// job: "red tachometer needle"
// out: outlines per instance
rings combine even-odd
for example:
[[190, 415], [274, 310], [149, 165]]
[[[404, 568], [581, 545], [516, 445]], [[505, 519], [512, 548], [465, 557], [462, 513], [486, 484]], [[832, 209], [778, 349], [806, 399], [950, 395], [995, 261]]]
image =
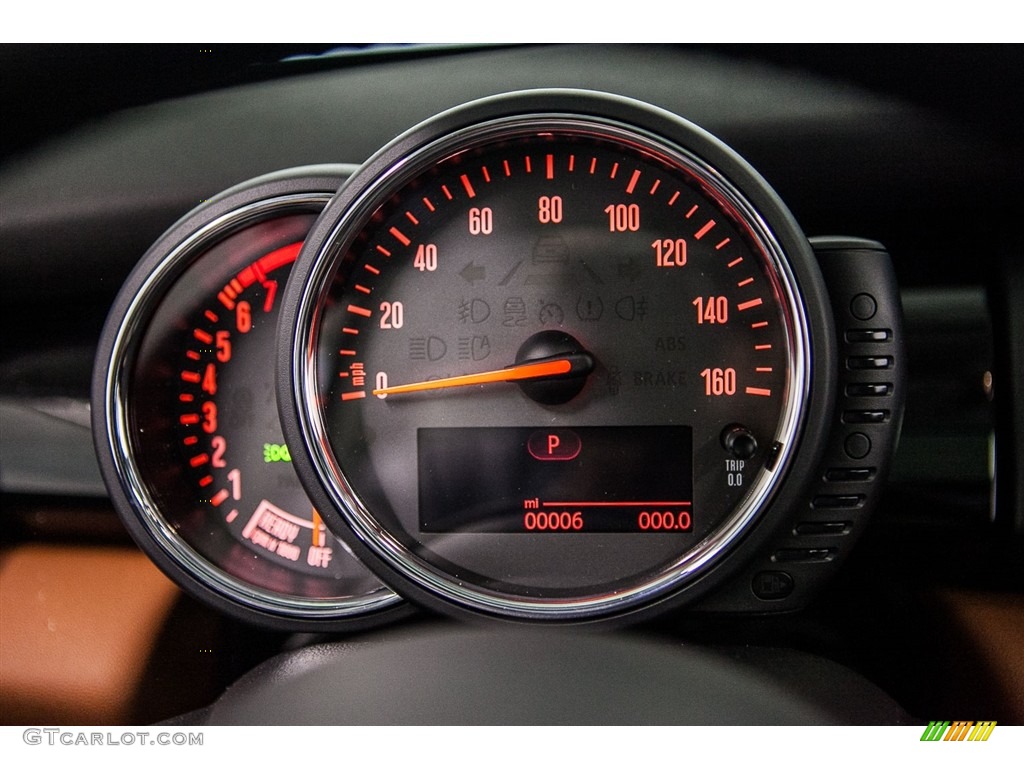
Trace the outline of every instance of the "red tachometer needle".
[[568, 378], [587, 375], [593, 367], [593, 359], [586, 353], [560, 356], [513, 365], [505, 368], [483, 372], [423, 381], [372, 390], [373, 395], [389, 395], [494, 383], [527, 381], [554, 378]]

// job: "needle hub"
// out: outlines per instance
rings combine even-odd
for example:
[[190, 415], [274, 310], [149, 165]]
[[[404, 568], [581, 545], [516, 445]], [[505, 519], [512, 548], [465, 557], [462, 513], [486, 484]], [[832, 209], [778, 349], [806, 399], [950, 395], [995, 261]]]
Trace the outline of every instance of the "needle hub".
[[518, 385], [525, 394], [536, 402], [548, 405], [556, 405], [568, 402], [580, 393], [595, 365], [594, 357], [571, 335], [562, 331], [546, 330], [532, 335], [519, 347], [515, 359], [515, 365], [542, 362], [549, 359], [568, 360], [571, 366], [567, 372], [546, 378], [519, 381]]

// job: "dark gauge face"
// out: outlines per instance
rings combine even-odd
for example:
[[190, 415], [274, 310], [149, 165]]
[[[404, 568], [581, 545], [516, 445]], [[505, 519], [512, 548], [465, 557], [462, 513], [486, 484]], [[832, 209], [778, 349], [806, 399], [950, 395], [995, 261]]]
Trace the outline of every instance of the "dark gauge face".
[[305, 194], [261, 200], [222, 215], [181, 244], [179, 236], [157, 246], [166, 251], [122, 321], [110, 371], [116, 443], [123, 476], [129, 480], [131, 520], [140, 522], [148, 543], [210, 589], [247, 610], [286, 621], [338, 621], [379, 611], [397, 600], [327, 529], [300, 485], [278, 419], [273, 386], [273, 343], [284, 286], [305, 236], [327, 198], [326, 194]]
[[675, 143], [617, 120], [554, 112], [489, 119], [442, 135], [443, 125], [404, 141], [415, 145], [405, 160], [355, 184], [345, 204], [330, 207], [303, 261], [292, 362], [298, 369], [290, 394], [297, 402], [302, 442], [310, 452], [309, 475], [324, 489], [331, 515], [402, 579], [466, 608], [505, 615], [575, 619], [623, 610], [687, 584], [715, 564], [764, 513], [794, 453], [808, 385], [806, 319], [786, 253], [746, 196], [711, 164]]

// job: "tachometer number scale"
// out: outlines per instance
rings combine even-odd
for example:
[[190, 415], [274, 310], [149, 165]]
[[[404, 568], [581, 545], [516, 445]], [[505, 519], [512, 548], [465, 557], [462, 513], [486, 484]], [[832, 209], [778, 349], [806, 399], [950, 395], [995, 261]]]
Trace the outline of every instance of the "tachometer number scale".
[[170, 576], [202, 599], [245, 618], [275, 628], [305, 630], [351, 627], [385, 621], [400, 599], [369, 572], [326, 527], [296, 476], [276, 406], [273, 365], [274, 341], [284, 288], [306, 235], [341, 177], [324, 166], [314, 178], [295, 169], [244, 183], [186, 216], [151, 248], [124, 286], [107, 323], [98, 358], [94, 395], [100, 463], [118, 511], [136, 540]]
[[235, 538], [247, 547], [292, 569], [314, 575], [324, 569], [340, 579], [342, 561], [334, 561], [334, 541], [301, 488], [290, 466], [290, 453], [281, 436], [272, 392], [265, 387], [252, 387], [253, 376], [267, 378], [271, 371], [253, 371], [254, 364], [269, 367], [265, 355], [255, 351], [272, 343], [278, 293], [301, 246], [301, 241], [278, 248], [251, 263], [226, 282], [197, 316], [180, 370], [179, 423], [182, 450], [193, 471], [197, 497], [209, 506], [210, 514], [220, 515]]

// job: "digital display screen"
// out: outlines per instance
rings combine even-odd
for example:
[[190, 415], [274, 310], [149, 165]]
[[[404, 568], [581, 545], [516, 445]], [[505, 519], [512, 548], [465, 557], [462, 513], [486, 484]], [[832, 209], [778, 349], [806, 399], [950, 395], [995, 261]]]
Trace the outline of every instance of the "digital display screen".
[[417, 429], [420, 531], [427, 533], [505, 532], [510, 533], [685, 532], [693, 530], [692, 429], [687, 426], [616, 426], [602, 427], [421, 428]]

